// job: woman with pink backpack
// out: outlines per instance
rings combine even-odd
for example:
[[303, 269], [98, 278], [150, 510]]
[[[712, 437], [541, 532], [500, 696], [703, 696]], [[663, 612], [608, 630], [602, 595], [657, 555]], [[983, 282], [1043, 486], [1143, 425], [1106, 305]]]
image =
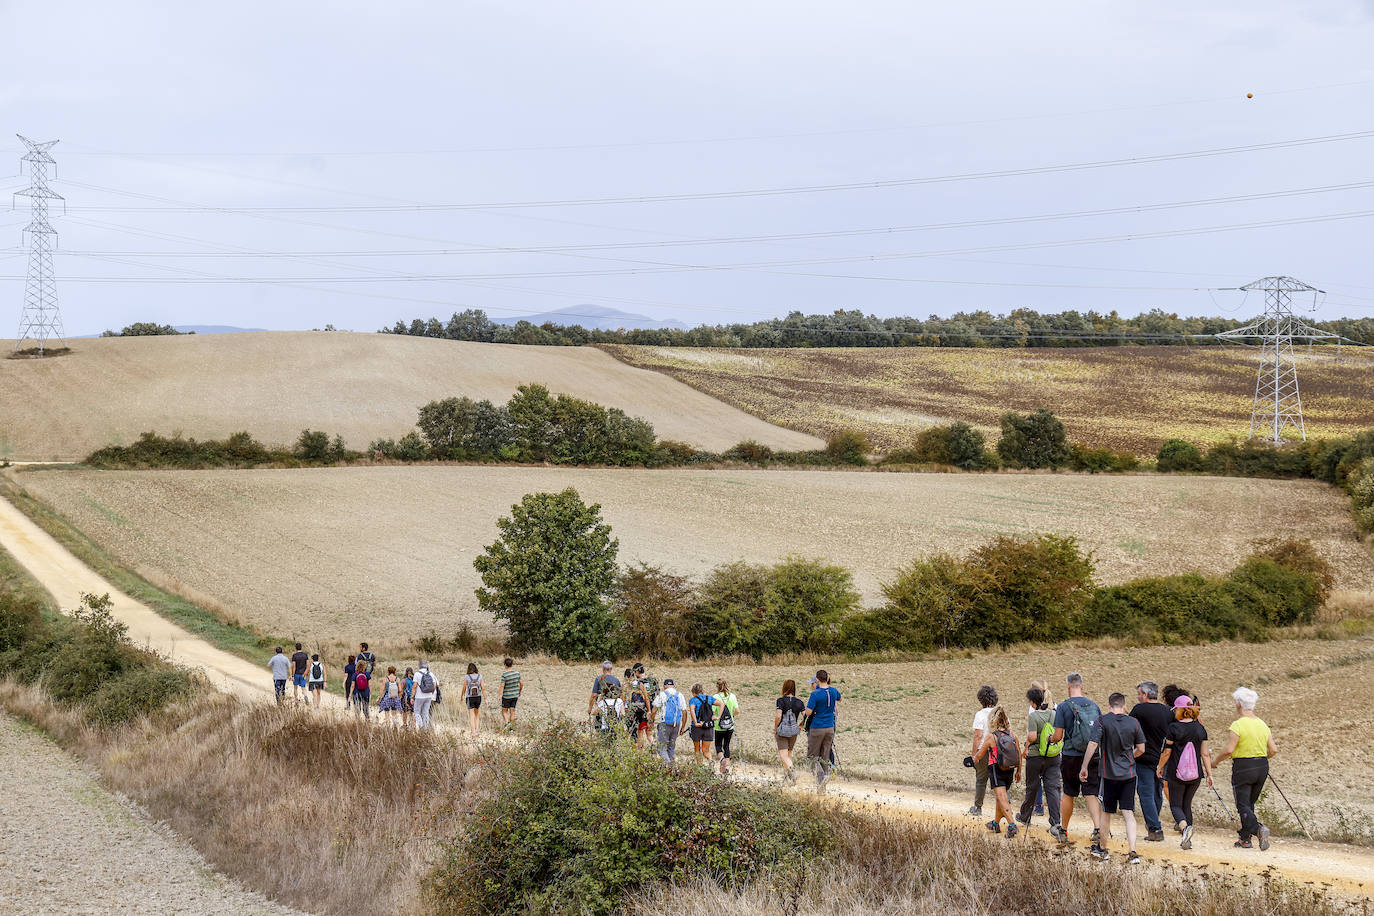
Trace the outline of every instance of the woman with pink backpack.
[[1186, 694], [1178, 697], [1174, 702], [1174, 720], [1166, 729], [1164, 745], [1156, 771], [1157, 775], [1166, 780], [1170, 810], [1182, 833], [1181, 849], [1191, 849], [1194, 824], [1192, 801], [1205, 775], [1209, 787], [1213, 785], [1207, 732], [1199, 720], [1200, 707]]

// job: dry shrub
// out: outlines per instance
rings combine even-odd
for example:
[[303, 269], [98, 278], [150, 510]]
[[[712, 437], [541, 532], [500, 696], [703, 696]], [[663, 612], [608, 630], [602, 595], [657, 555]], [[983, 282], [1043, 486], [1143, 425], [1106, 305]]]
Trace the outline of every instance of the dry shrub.
[[56, 706], [36, 690], [0, 683], [0, 704], [47, 730], [69, 749], [96, 763], [109, 787], [129, 796], [192, 843], [216, 868], [277, 901], [319, 913], [413, 912], [417, 907], [418, 881], [436, 856], [434, 837], [451, 835], [471, 803], [474, 778], [483, 761], [433, 733], [383, 727], [330, 713], [247, 705], [223, 694], [207, 694], [115, 732], [87, 728], [79, 712]]
[[857, 916], [879, 912], [941, 916], [972, 913], [1073, 913], [1082, 916], [1188, 913], [1198, 916], [1260, 916], [1284, 911], [1326, 916], [1348, 911], [1346, 905], [1317, 891], [1267, 873], [1253, 880], [1212, 873], [1201, 867], [1133, 868], [1127, 876], [1119, 866], [1104, 866], [1076, 852], [1051, 852], [1042, 844], [1030, 841], [1008, 842], [962, 826], [941, 825], [831, 808], [818, 815], [830, 821], [834, 846], [807, 866], [802, 880], [764, 878], [730, 891], [706, 878], [661, 886], [629, 909], [636, 916], [750, 916], [779, 912], [801, 916]]

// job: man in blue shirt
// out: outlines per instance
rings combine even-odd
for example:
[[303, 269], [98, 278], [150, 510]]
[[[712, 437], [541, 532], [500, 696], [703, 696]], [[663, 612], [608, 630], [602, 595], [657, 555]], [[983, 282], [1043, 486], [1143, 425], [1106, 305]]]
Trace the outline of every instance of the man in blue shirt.
[[831, 761], [837, 717], [837, 707], [842, 697], [839, 690], [830, 686], [828, 672], [819, 669], [816, 674], [816, 687], [809, 695], [806, 709], [803, 715], [808, 732], [808, 743], [807, 756], [816, 759], [817, 792], [823, 794], [831, 773]]
[[284, 654], [281, 646], [277, 646], [275, 654], [270, 660], [268, 665], [271, 670], [274, 683], [276, 701], [279, 705], [284, 701], [287, 681], [290, 672], [291, 662]]

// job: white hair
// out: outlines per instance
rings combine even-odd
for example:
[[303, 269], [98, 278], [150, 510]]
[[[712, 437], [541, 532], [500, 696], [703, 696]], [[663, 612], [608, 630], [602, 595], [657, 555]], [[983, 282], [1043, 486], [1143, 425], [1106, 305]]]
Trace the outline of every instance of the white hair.
[[1233, 694], [1233, 698], [1245, 711], [1253, 711], [1257, 702], [1258, 696], [1254, 690], [1244, 687], [1238, 687]]

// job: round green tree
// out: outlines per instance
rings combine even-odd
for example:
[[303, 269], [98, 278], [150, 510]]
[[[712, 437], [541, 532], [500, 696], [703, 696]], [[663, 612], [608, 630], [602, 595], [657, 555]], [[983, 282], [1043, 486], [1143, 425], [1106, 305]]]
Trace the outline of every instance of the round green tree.
[[589, 659], [606, 653], [614, 626], [608, 598], [616, 582], [618, 541], [612, 538], [610, 526], [602, 521], [599, 504], [585, 505], [573, 488], [562, 492], [526, 494], [509, 515], [496, 521], [502, 535], [473, 561], [484, 585], [475, 591], [480, 608], [508, 624], [512, 648], [518, 651], [543, 650], [567, 659]]

